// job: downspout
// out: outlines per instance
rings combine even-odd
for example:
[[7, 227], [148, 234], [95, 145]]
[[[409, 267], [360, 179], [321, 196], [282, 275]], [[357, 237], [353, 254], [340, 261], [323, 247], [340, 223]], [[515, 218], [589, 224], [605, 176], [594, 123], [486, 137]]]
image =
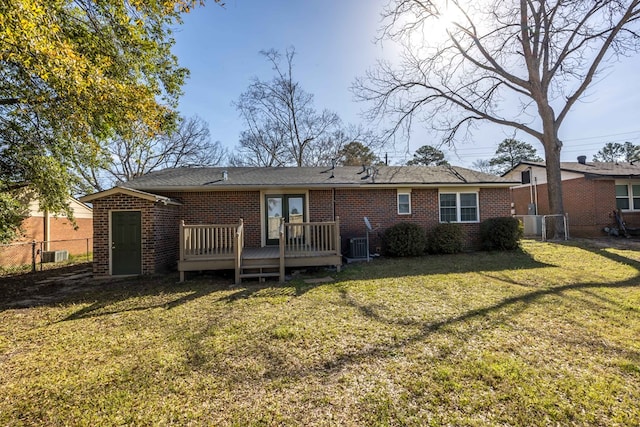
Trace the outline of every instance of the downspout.
[[532, 169], [530, 166], [528, 169], [529, 173], [529, 177], [530, 195], [530, 203], [534, 204], [533, 187], [533, 176]]
[[534, 203], [535, 209], [535, 215], [538, 215], [538, 202], [537, 183], [537, 177], [534, 177], [534, 187], [535, 205]]
[[43, 250], [45, 251], [49, 251], [50, 231], [50, 219], [49, 212], [48, 210], [44, 210], [44, 216], [43, 221], [44, 225], [43, 234], [44, 245]]
[[332, 188], [332, 204], [333, 216], [332, 221], [335, 221], [336, 215], [336, 189], [334, 188]]

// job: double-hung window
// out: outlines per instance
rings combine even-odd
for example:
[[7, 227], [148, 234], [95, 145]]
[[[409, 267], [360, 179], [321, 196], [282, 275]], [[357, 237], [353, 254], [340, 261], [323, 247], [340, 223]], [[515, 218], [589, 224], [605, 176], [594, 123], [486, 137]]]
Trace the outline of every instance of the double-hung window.
[[440, 222], [479, 222], [478, 193], [439, 193]]
[[617, 181], [615, 186], [616, 200], [616, 207], [621, 210], [634, 211], [640, 210], [640, 183], [622, 182]]
[[411, 214], [411, 191], [401, 191], [399, 190], [397, 194], [397, 210], [399, 215], [407, 215]]

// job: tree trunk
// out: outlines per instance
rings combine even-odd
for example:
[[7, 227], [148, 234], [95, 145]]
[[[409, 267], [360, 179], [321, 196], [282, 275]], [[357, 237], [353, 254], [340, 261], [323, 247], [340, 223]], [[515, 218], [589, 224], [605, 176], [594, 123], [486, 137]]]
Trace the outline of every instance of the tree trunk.
[[[543, 120], [543, 126], [544, 130], [542, 143], [545, 149], [545, 156], [549, 210], [550, 215], [564, 215], [560, 158], [562, 144], [557, 135], [557, 131], [555, 127], [555, 120], [551, 120]], [[547, 233], [547, 237], [555, 239], [560, 238], [563, 228], [563, 221], [560, 219], [548, 220]]]

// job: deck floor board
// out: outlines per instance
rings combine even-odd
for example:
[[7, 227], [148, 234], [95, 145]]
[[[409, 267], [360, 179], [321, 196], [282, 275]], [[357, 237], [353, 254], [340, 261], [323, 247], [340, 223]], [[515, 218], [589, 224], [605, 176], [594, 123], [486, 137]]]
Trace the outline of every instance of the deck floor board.
[[270, 247], [252, 248], [254, 247], [245, 247], [242, 252], [243, 259], [266, 259], [279, 258], [279, 247]]

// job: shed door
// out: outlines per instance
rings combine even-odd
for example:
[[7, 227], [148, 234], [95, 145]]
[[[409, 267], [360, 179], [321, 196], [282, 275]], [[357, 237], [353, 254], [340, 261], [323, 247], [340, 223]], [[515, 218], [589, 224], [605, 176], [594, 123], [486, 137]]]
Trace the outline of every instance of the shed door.
[[141, 224], [141, 212], [137, 211], [120, 211], [118, 212], [112, 212], [111, 246], [112, 266], [112, 275], [118, 275], [141, 274], [142, 266]]

